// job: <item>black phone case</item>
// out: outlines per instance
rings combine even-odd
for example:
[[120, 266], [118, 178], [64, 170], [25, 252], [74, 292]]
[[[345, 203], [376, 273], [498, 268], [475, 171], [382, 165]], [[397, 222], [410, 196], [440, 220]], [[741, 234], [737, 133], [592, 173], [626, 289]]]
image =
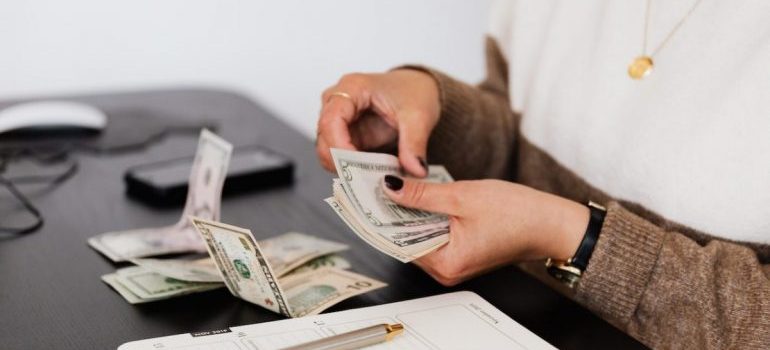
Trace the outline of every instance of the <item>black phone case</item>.
[[[270, 188], [289, 185], [293, 183], [294, 175], [294, 165], [291, 159], [281, 154], [264, 147], [254, 145], [235, 148], [233, 152], [243, 152], [256, 150], [267, 153], [285, 160], [283, 164], [273, 167], [256, 168], [252, 171], [236, 174], [228, 173], [223, 186], [222, 197], [226, 197]], [[124, 176], [126, 187], [126, 192], [128, 196], [152, 207], [165, 208], [182, 206], [186, 200], [188, 185], [187, 179], [177, 184], [165, 187], [158, 187], [143, 180], [135, 175], [136, 171], [148, 168], [161, 167], [165, 165], [188, 160], [191, 164], [195, 156], [189, 156], [135, 166], [128, 169]]]

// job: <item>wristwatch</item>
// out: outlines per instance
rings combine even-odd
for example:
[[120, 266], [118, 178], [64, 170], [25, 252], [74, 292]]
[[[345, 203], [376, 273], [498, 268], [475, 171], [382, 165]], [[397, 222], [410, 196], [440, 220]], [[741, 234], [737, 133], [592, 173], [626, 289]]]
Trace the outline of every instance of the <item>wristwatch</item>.
[[564, 283], [570, 288], [574, 288], [585, 270], [592, 254], [600, 233], [606, 214], [606, 208], [596, 203], [590, 201], [587, 205], [590, 211], [590, 215], [589, 222], [582, 240], [576, 251], [575, 255], [566, 261], [560, 261], [548, 258], [545, 265], [549, 274], [558, 280]]

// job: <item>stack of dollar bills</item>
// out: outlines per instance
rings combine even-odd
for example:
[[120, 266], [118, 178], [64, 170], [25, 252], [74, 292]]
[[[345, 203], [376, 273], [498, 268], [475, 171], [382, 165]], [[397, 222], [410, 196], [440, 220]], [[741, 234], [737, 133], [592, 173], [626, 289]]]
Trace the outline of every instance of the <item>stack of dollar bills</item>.
[[[448, 242], [449, 222], [445, 215], [400, 206], [389, 199], [383, 192], [383, 179], [385, 175], [405, 176], [396, 157], [388, 154], [359, 152], [337, 149], [332, 149], [331, 153], [339, 177], [333, 180], [333, 196], [325, 200], [345, 223], [363, 240], [378, 250], [403, 262], [409, 262], [435, 250]], [[443, 166], [430, 165], [428, 176], [421, 181], [441, 183], [452, 182], [452, 178]]]

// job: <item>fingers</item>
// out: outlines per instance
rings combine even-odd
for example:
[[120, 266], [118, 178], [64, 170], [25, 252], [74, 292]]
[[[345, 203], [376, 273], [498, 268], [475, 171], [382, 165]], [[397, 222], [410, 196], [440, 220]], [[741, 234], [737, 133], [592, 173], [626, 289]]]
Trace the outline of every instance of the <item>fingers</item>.
[[349, 123], [353, 122], [357, 118], [357, 113], [370, 107], [370, 90], [371, 80], [364, 74], [349, 74], [342, 77], [337, 84], [326, 89], [322, 94], [322, 112], [319, 121], [320, 125], [325, 118], [339, 117]]
[[316, 152], [321, 165], [326, 170], [331, 172], [335, 172], [335, 167], [333, 163], [333, 160], [331, 156], [329, 147], [326, 143], [326, 141], [319, 137], [316, 141]]
[[391, 175], [386, 175], [383, 180], [385, 192], [391, 200], [403, 206], [433, 212], [437, 212], [452, 215], [456, 215], [460, 214], [461, 208], [457, 193], [460, 186], [462, 186], [460, 182], [441, 184], [430, 183], [418, 180], [403, 178]]
[[424, 177], [428, 175], [428, 167], [426, 159], [426, 154], [428, 139], [431, 131], [424, 119], [416, 115], [411, 115], [400, 118], [402, 121], [399, 126], [399, 135], [398, 156], [401, 164], [407, 172], [417, 177]]
[[347, 98], [340, 96], [335, 96], [325, 93], [324, 96], [328, 96], [323, 105], [317, 128], [317, 132], [316, 151], [322, 166], [329, 171], [333, 171], [334, 167], [330, 151], [330, 148], [337, 148], [355, 150], [356, 148], [353, 144], [349, 129], [349, 125], [356, 117], [357, 112], [356, 107], [353, 101]]
[[357, 116], [357, 108], [352, 100], [341, 96], [334, 95], [323, 105], [318, 124], [318, 135], [325, 140], [329, 147], [346, 148], [352, 147], [351, 138], [348, 129], [348, 125], [354, 121]]
[[349, 134], [347, 125], [342, 119], [334, 119], [329, 121], [329, 122], [319, 126], [318, 134], [316, 142], [316, 151], [322, 166], [329, 171], [334, 171], [334, 167], [332, 158], [330, 148], [339, 148], [351, 150], [355, 150], [356, 149], [351, 142], [351, 138]]
[[360, 74], [351, 74], [343, 77], [339, 83], [326, 90], [322, 95], [322, 108], [317, 127], [317, 135], [316, 151], [323, 167], [330, 171], [334, 169], [330, 151], [330, 148], [336, 148], [356, 150], [349, 129], [350, 124], [354, 122], [358, 116], [359, 112], [368, 108], [367, 83], [366, 78]]

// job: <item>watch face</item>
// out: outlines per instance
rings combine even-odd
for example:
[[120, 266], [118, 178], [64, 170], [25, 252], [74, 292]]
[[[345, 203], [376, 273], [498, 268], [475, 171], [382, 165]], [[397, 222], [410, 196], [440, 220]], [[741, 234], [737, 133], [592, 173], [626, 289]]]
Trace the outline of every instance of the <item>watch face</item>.
[[555, 264], [547, 264], [547, 270], [550, 275], [560, 281], [566, 284], [570, 288], [574, 288], [577, 283], [580, 279], [579, 269], [578, 271], [575, 267]]

